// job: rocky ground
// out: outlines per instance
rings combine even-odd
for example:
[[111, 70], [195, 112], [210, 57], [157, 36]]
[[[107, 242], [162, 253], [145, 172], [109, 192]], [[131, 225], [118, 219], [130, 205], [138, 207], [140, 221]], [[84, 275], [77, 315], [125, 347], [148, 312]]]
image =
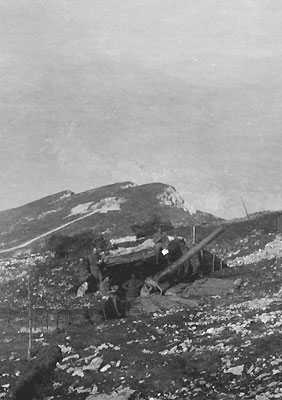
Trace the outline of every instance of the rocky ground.
[[[219, 294], [192, 294], [198, 302], [198, 309], [181, 308], [174, 310], [160, 310], [151, 314], [106, 321], [93, 325], [88, 323], [53, 332], [39, 332], [33, 335], [33, 358], [31, 362], [26, 361], [28, 334], [20, 331], [20, 326], [2, 321], [0, 368], [0, 398], [9, 398], [9, 394], [43, 351], [58, 345], [63, 355], [54, 370], [50, 370], [34, 389], [34, 398], [47, 399], [117, 400], [191, 399], [254, 399], [258, 400], [282, 398], [282, 352], [281, 348], [282, 332], [282, 294], [281, 290], [282, 278], [282, 238], [271, 233], [262, 237], [258, 233], [241, 239], [240, 247], [224, 253], [230, 262], [230, 268], [214, 274], [213, 278], [232, 281], [233, 289]], [[185, 292], [189, 297], [189, 288]]]

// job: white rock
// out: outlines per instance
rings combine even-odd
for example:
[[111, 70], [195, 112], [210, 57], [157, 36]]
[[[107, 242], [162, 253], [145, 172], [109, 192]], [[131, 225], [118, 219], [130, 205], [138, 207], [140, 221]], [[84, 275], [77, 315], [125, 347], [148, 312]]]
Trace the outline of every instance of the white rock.
[[227, 370], [223, 371], [226, 373], [232, 373], [234, 375], [241, 375], [244, 369], [244, 365], [242, 365], [238, 366], [232, 367]]
[[72, 375], [73, 376], [75, 376], [84, 377], [84, 373], [81, 368], [77, 367], [76, 366]]
[[69, 360], [74, 358], [78, 359], [79, 357], [79, 355], [77, 354], [75, 354], [64, 358], [62, 361], [63, 362], [65, 362]]
[[70, 353], [72, 349], [70, 346], [60, 345], [57, 346], [60, 348], [62, 353]]
[[268, 400], [269, 398], [267, 395], [263, 394], [259, 395], [256, 395], [255, 400]]
[[80, 387], [78, 387], [75, 389], [77, 393], [89, 393], [90, 391], [90, 389], [89, 388], [85, 388], [82, 386]]
[[82, 370], [98, 370], [101, 365], [103, 361], [102, 357], [97, 357], [93, 359], [89, 365], [83, 366]]
[[107, 364], [99, 370], [102, 372], [103, 372], [107, 371], [110, 367], [111, 369], [111, 365], [109, 364]]

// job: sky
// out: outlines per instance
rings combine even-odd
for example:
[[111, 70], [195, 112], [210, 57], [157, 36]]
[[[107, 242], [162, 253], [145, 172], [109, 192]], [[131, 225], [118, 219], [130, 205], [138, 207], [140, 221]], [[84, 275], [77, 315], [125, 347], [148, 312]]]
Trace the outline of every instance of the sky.
[[132, 181], [138, 184], [153, 182], [161, 182], [173, 185], [185, 200], [188, 206], [226, 218], [245, 216], [242, 198], [249, 212], [282, 209], [281, 171], [282, 167], [282, 2], [270, 0], [62, 0], [0, 0], [0, 210], [11, 208], [63, 190], [78, 192], [120, 181]]

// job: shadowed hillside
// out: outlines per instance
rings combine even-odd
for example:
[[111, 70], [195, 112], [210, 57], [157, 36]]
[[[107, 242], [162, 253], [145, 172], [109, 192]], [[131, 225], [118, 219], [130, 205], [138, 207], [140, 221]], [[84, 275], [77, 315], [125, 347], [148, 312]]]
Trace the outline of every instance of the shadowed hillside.
[[38, 200], [20, 207], [0, 212], [0, 250], [18, 246], [39, 236], [54, 233], [57, 229], [65, 234], [72, 234], [87, 230], [95, 231], [97, 233], [107, 232], [110, 238], [133, 234], [132, 226], [145, 223], [155, 217], [159, 218], [163, 222], [169, 222], [174, 227], [215, 222], [217, 218], [209, 214], [198, 211], [193, 215], [187, 209], [183, 200], [173, 187], [162, 183], [152, 183], [139, 186], [131, 182], [123, 182], [97, 188], [77, 194], [70, 191], [64, 191]]

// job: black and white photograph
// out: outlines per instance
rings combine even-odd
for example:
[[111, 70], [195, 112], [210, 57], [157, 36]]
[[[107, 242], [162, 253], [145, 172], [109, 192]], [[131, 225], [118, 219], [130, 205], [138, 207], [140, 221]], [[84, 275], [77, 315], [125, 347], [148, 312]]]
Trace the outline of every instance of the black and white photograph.
[[282, 185], [282, 1], [273, 0], [0, 0], [0, 400], [263, 400], [282, 399]]

